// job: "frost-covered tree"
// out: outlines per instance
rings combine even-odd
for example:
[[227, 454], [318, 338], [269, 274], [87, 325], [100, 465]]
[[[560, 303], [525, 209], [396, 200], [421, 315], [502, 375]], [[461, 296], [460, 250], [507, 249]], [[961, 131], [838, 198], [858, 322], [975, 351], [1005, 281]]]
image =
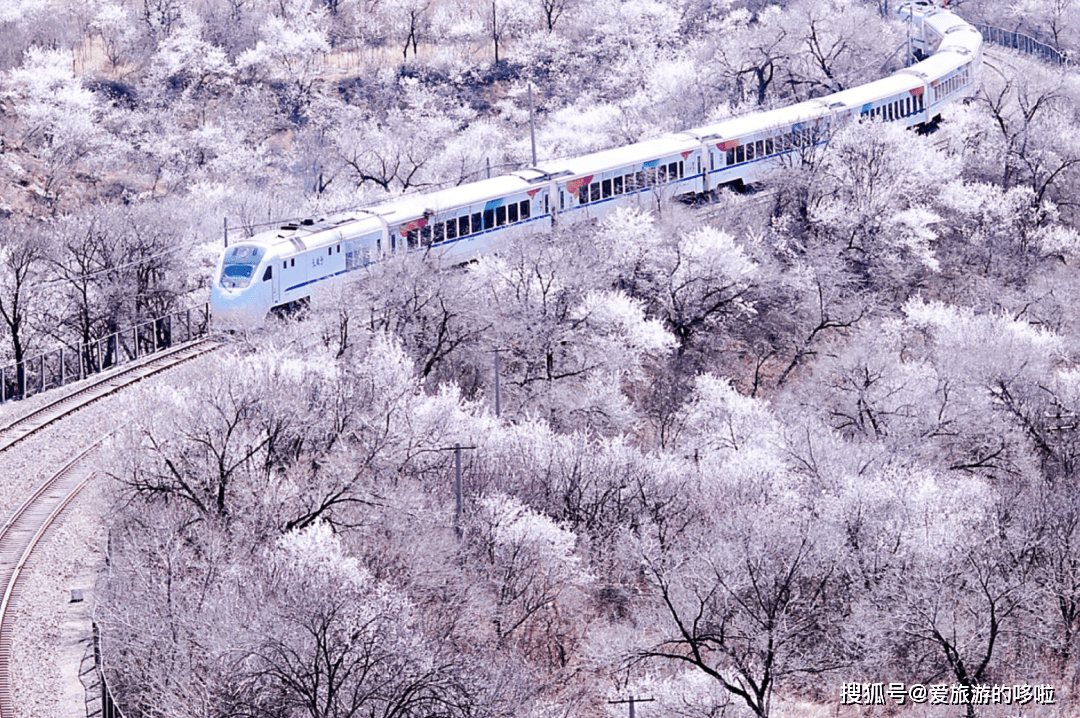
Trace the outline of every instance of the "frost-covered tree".
[[69, 56], [61, 50], [27, 49], [23, 64], [7, 73], [2, 94], [3, 100], [11, 105], [17, 117], [16, 130], [11, 137], [26, 171], [32, 178], [34, 192], [52, 212], [59, 211], [68, 194], [78, 195], [80, 184], [73, 181], [79, 173], [86, 172], [98, 177], [115, 149], [111, 139], [101, 126], [102, 108], [98, 97], [83, 86], [81, 79], [75, 76]]
[[42, 302], [43, 294], [40, 283], [44, 275], [46, 250], [35, 235], [40, 228], [34, 225], [20, 225], [8, 219], [4, 224], [5, 240], [0, 247], [0, 317], [6, 337], [6, 353], [15, 364], [16, 370], [15, 376], [5, 376], [5, 382], [15, 382], [4, 387], [5, 396], [23, 395], [26, 387], [26, 361], [37, 337], [33, 324]]

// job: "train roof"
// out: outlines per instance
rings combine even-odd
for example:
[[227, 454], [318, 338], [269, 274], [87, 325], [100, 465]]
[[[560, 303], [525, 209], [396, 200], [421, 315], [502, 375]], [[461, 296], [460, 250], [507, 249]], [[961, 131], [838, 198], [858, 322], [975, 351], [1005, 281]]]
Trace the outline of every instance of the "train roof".
[[826, 98], [832, 108], [837, 109], [841, 106], [852, 109], [858, 109], [868, 103], [922, 87], [924, 83], [917, 77], [906, 73], [898, 73], [891, 76], [833, 94]]
[[925, 13], [923, 22], [928, 26], [938, 33], [946, 36], [954, 32], [973, 30], [973, 31], [978, 32], [974, 27], [955, 14], [947, 10], [939, 8], [936, 8]]
[[829, 114], [827, 106], [819, 100], [809, 100], [789, 106], [763, 112], [758, 112], [728, 119], [712, 124], [685, 131], [685, 134], [693, 136], [700, 141], [737, 138], [759, 133], [770, 128], [789, 127], [798, 124], [817, 120]]
[[627, 146], [595, 152], [581, 157], [553, 160], [541, 164], [536, 168], [553, 177], [590, 174], [624, 167], [695, 149], [700, 144], [688, 138], [669, 134], [657, 138], [641, 141]]
[[942, 77], [972, 61], [972, 57], [954, 52], [939, 52], [929, 58], [909, 68], [899, 71], [898, 75], [906, 74], [916, 76], [923, 82], [929, 82]]
[[449, 209], [471, 205], [503, 197], [532, 189], [534, 185], [530, 180], [542, 179], [542, 173], [531, 170], [500, 176], [433, 192], [413, 195], [406, 195], [383, 204], [370, 208], [369, 212], [380, 216], [390, 225], [422, 216], [427, 212], [441, 212]]
[[[292, 245], [296, 251], [302, 251], [307, 247], [318, 246], [324, 241], [337, 241], [341, 239], [359, 235], [381, 228], [381, 222], [364, 212], [348, 212], [316, 220], [308, 219], [299, 222], [287, 223], [272, 229], [258, 233], [234, 244], [255, 245], [269, 247], [284, 245]], [[296, 246], [296, 240], [301, 240], [302, 246]], [[326, 234], [326, 237], [315, 237], [321, 234]]]

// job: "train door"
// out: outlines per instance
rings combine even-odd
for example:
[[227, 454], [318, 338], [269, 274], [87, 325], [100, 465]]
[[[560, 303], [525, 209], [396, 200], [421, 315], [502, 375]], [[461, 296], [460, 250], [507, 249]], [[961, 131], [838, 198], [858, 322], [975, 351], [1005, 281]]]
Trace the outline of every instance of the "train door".
[[281, 285], [283, 270], [284, 269], [272, 266], [277, 262], [271, 262], [271, 276], [272, 306], [275, 306], [281, 303]]

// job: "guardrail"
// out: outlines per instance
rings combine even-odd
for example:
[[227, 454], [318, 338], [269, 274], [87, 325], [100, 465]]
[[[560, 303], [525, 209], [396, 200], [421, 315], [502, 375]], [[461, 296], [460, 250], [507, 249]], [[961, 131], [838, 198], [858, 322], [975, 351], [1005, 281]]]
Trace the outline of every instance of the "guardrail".
[[1046, 43], [1037, 40], [1028, 35], [976, 22], [970, 23], [981, 32], [985, 41], [1038, 57], [1046, 61], [1068, 67], [1072, 64], [1068, 56], [1060, 50]]
[[80, 678], [85, 690], [85, 706], [86, 718], [125, 718], [113, 697], [105, 678], [100, 635], [99, 629], [96, 622], [92, 622], [92, 638], [84, 653], [80, 666]]
[[0, 367], [0, 404], [29, 397], [82, 379], [88, 376], [204, 335], [210, 330], [210, 309], [207, 303], [201, 306], [178, 311], [107, 334], [93, 341], [73, 347], [64, 347], [35, 356], [20, 363]]

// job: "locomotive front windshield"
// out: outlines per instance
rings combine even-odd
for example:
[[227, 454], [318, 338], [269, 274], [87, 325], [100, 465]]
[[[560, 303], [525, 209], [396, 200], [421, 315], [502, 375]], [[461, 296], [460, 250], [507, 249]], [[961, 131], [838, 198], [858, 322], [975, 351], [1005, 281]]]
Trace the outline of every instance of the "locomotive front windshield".
[[263, 257], [263, 250], [258, 247], [236, 246], [226, 251], [221, 278], [221, 286], [228, 288], [243, 288], [248, 286], [255, 269]]

